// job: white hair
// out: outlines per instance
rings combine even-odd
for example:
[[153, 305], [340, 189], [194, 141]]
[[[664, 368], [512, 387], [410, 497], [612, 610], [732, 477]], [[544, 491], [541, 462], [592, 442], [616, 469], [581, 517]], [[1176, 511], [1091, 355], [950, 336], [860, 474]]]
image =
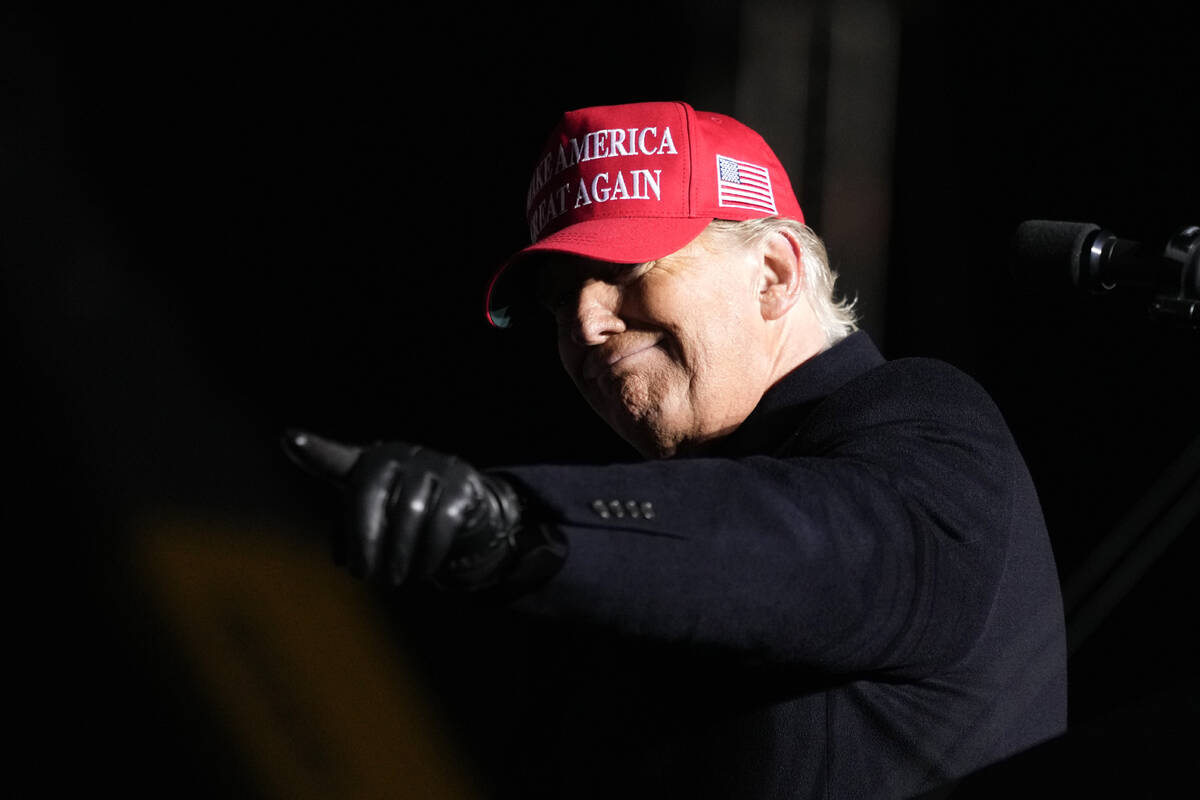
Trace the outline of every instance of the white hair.
[[741, 246], [750, 246], [773, 232], [786, 230], [793, 234], [800, 244], [804, 271], [804, 292], [826, 337], [826, 345], [831, 346], [858, 330], [858, 318], [854, 308], [856, 300], [835, 297], [837, 273], [831, 268], [824, 243], [812, 229], [797, 220], [783, 217], [768, 217], [741, 221], [714, 220], [708, 228], [730, 237]]

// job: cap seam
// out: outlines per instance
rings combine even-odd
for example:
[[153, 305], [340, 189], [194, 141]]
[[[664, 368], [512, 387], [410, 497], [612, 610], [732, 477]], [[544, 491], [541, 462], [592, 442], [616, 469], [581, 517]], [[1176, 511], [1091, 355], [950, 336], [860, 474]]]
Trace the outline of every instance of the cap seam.
[[677, 104], [682, 108], [685, 127], [687, 131], [687, 142], [688, 172], [685, 178], [683, 189], [684, 193], [683, 202], [683, 207], [687, 209], [687, 218], [696, 218], [692, 202], [695, 177], [695, 161], [696, 143], [694, 137], [696, 133], [696, 127], [693, 123], [692, 114], [693, 110], [689, 104], [681, 102]]

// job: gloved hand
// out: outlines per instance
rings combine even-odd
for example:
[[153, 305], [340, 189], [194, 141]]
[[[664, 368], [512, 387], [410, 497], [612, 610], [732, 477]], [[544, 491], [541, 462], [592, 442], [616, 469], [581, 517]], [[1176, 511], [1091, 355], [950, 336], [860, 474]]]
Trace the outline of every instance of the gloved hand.
[[517, 539], [522, 526], [522, 505], [512, 486], [502, 478], [482, 473], [460, 459], [409, 443], [389, 442], [363, 448], [331, 441], [303, 431], [288, 431], [283, 438], [284, 450], [297, 464], [311, 473], [332, 481], [347, 493], [350, 513], [349, 526], [335, 546], [335, 558], [345, 563], [354, 575], [395, 587], [411, 581], [429, 580], [445, 588], [478, 589], [496, 584], [511, 569], [521, 552]]

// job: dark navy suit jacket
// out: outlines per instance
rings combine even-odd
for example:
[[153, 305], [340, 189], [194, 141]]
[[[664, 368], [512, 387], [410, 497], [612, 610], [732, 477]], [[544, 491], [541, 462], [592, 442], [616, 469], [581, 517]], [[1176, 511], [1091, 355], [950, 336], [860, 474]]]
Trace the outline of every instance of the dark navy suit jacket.
[[1055, 564], [1033, 482], [1000, 412], [979, 385], [949, 364], [923, 359], [884, 360], [866, 335], [859, 332], [805, 363], [771, 389], [741, 427], [706, 457], [604, 466], [523, 466], [504, 469], [568, 540], [569, 556], [555, 577], [512, 605], [543, 627], [526, 686], [534, 692], [511, 739], [512, 797], [884, 798], [914, 796], [1058, 735], [1066, 728], [1066, 666], [1063, 613]]

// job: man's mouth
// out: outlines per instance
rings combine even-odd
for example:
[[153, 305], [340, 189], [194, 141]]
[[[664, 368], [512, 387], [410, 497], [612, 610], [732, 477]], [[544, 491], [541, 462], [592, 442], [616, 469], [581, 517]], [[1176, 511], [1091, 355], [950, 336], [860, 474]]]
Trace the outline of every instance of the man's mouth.
[[656, 347], [658, 343], [656, 340], [638, 344], [633, 346], [610, 349], [601, 348], [593, 351], [585, 358], [582, 373], [585, 380], [595, 380], [605, 374], [610, 374], [621, 363], [634, 358]]

